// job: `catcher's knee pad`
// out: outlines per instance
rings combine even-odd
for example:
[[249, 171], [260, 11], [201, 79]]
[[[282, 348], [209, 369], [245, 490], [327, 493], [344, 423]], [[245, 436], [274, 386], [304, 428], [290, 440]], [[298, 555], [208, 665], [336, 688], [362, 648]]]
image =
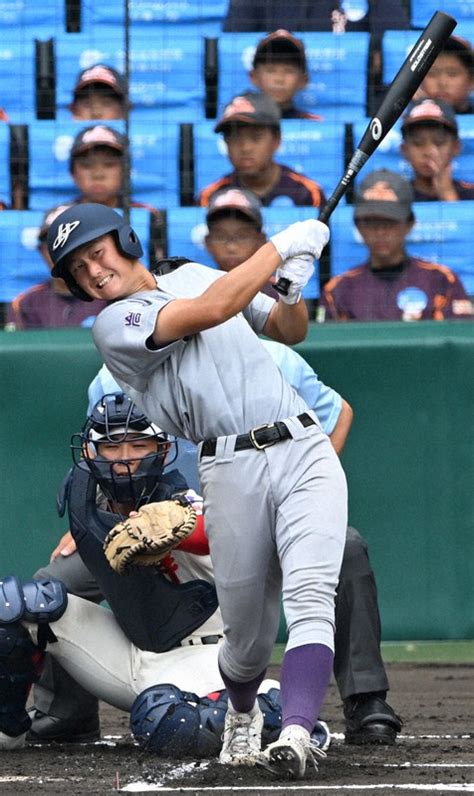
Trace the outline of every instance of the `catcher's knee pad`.
[[40, 624], [45, 624], [58, 620], [63, 614], [67, 606], [67, 592], [63, 583], [55, 579], [30, 580], [22, 586], [17, 576], [9, 576], [0, 580], [0, 625], [13, 623], [22, 619]]
[[218, 753], [221, 745], [221, 737], [227, 704], [218, 705], [208, 698], [201, 699], [194, 694], [185, 692], [171, 684], [160, 684], [148, 688], [137, 697], [132, 707], [130, 718], [130, 729], [142, 748], [159, 755], [179, 758], [184, 756], [201, 757], [212, 756]]
[[67, 591], [62, 581], [51, 578], [49, 579], [33, 580], [23, 584], [23, 589], [25, 605], [24, 619], [27, 621], [43, 624], [57, 621], [65, 612], [67, 605]]

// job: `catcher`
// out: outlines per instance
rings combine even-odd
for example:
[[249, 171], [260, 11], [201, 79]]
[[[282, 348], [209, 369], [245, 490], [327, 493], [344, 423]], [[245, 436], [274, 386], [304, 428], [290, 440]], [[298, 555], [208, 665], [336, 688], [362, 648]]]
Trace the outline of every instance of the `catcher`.
[[[71, 529], [83, 564], [94, 577], [112, 611], [68, 593], [61, 581], [46, 577], [23, 585], [14, 577], [3, 578], [0, 590], [0, 749], [21, 748], [32, 720], [24, 709], [31, 683], [38, 679], [44, 649], [90, 694], [131, 713], [131, 730], [144, 747], [164, 756], [211, 756], [219, 753], [228, 699], [216, 664], [222, 624], [217, 605], [207, 544], [204, 534], [199, 496], [187, 488], [178, 470], [162, 473], [172, 443], [121, 393], [104, 396], [94, 408], [80, 435], [73, 437], [72, 451], [75, 464], [63, 485], [58, 499], [61, 513], [68, 503]], [[258, 699], [265, 718], [264, 736], [269, 743], [277, 738], [281, 727], [278, 682], [263, 681]], [[316, 741], [323, 745], [329, 739], [324, 725], [318, 723]], [[172, 555], [162, 555], [173, 548]]]

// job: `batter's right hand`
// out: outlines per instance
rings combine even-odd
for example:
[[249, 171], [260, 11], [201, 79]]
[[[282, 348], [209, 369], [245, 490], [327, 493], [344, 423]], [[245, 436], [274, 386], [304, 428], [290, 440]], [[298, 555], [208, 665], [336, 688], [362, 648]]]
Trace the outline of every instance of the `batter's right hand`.
[[310, 219], [301, 222], [297, 222], [269, 238], [272, 242], [281, 258], [284, 261], [291, 257], [303, 254], [310, 254], [318, 260], [323, 249], [328, 242], [330, 234], [329, 229], [326, 225], [315, 219]]
[[54, 561], [60, 555], [64, 557], [71, 555], [75, 552], [77, 548], [76, 543], [70, 531], [67, 531], [62, 537], [59, 542], [57, 546], [53, 551], [50, 558], [50, 563]]

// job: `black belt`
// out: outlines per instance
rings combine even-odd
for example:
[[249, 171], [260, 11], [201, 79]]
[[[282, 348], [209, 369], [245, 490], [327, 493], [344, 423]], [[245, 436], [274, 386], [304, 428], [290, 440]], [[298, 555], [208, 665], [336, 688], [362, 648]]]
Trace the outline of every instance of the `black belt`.
[[[237, 436], [234, 450], [237, 451], [253, 448], [261, 450], [278, 442], [291, 437], [291, 433], [283, 421], [278, 421], [273, 424], [267, 424], [252, 429], [249, 433]], [[201, 449], [201, 457], [206, 456], [214, 456], [216, 452], [217, 438], [203, 441]], [[315, 424], [314, 419], [305, 412], [297, 417], [297, 418], [304, 428]]]
[[197, 636], [188, 638], [181, 641], [181, 646], [207, 645], [212, 644], [216, 644], [224, 637], [221, 635], [212, 635], [210, 636], [199, 637]]

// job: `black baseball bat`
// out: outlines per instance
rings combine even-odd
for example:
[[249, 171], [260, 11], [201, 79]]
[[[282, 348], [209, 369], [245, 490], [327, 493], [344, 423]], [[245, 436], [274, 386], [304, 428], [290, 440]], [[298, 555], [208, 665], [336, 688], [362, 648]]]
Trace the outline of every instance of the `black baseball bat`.
[[[350, 161], [346, 171], [320, 213], [319, 220], [326, 223], [353, 180], [401, 115], [457, 24], [455, 18], [437, 10], [415, 44], [392, 82], [376, 114], [370, 121], [362, 138]], [[290, 280], [281, 277], [274, 286], [279, 293], [287, 295], [290, 284]]]

